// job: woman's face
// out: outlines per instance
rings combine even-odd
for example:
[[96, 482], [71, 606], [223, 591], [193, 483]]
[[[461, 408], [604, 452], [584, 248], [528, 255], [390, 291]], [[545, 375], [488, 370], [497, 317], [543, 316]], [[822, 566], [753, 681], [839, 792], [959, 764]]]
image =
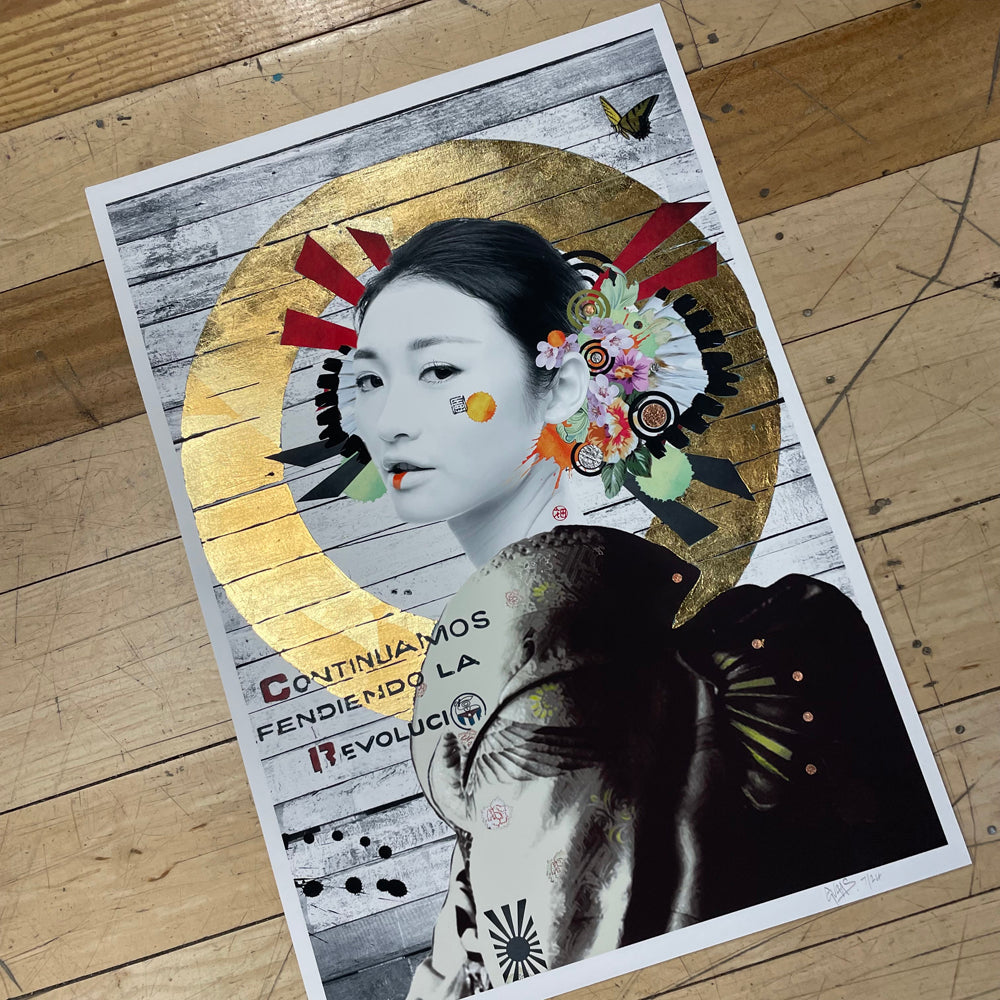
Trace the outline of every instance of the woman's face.
[[378, 468], [401, 519], [414, 522], [451, 519], [515, 491], [527, 466], [522, 466], [541, 430], [543, 406], [530, 395], [524, 354], [487, 304], [445, 284], [425, 278], [403, 278], [385, 287], [368, 309], [358, 331], [358, 348], [355, 354], [357, 430]]

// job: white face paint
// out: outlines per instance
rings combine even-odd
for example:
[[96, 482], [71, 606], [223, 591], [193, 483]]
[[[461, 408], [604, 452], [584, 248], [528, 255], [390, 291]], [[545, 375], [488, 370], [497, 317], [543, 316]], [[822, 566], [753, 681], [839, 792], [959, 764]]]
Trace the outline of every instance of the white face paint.
[[[530, 396], [525, 355], [488, 304], [443, 283], [424, 278], [404, 278], [389, 285], [369, 307], [359, 329], [355, 365], [357, 382], [356, 411], [357, 428], [384, 480], [399, 517], [414, 523], [449, 520], [483, 508], [483, 514], [509, 503], [528, 480], [525, 462], [544, 423], [544, 406]], [[453, 412], [452, 399], [463, 396], [470, 412]], [[496, 407], [492, 416], [483, 420], [490, 408], [490, 399]]]

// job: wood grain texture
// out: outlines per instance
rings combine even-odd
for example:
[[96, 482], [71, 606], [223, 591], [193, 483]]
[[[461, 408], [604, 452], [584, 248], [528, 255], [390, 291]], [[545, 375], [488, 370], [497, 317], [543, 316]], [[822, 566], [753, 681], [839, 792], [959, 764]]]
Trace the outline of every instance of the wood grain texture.
[[[280, 909], [274, 880], [236, 745], [231, 743], [0, 816], [0, 868], [4, 873], [4, 922], [0, 934], [0, 950], [22, 989], [16, 990], [7, 978], [0, 979], [0, 995], [10, 997], [55, 985], [274, 915]], [[58, 949], [45, 947], [58, 939]]]
[[17, 0], [4, 5], [4, 29], [0, 37], [0, 84], [6, 97], [0, 117], [0, 131], [5, 132], [31, 122], [173, 80], [229, 62], [414, 5], [420, 0], [302, 0], [278, 6], [259, 0], [172, 0], [168, 3], [74, 0], [69, 2]]
[[738, 3], [715, 0], [682, 0], [689, 21], [702, 65], [707, 67], [805, 35], [898, 5], [901, 0], [744, 0]]
[[[83, 198], [84, 187], [349, 102], [464, 63], [462, 55], [472, 44], [483, 58], [580, 27], [595, 9], [581, 0], [558, 0], [529, 15], [527, 0], [492, 0], [494, 15], [486, 18], [467, 5], [427, 0], [417, 20], [404, 11], [262, 55], [262, 69], [240, 62], [21, 128], [0, 136], [0, 176], [13, 197], [0, 208], [0, 227], [8, 236], [0, 248], [0, 291], [98, 260], [99, 251]], [[907, 4], [691, 75], [691, 82], [736, 213], [745, 220], [996, 139], [1000, 134], [1000, 101], [987, 103], [1000, 8], [972, 0], [927, 0], [918, 9]], [[606, 17], [641, 6], [641, 0], [618, 0], [600, 9]], [[868, 84], [877, 77], [893, 95], [893, 106], [884, 104]], [[963, 59], [937, 61], [935, 52], [961, 50]], [[421, 51], [420, 67], [398, 56], [401, 51]], [[667, 18], [673, 27], [679, 14], [666, 4]]]
[[[84, 187], [291, 122], [546, 39], [646, 6], [645, 0], [610, 0], [598, 9], [584, 0], [561, 0], [533, 6], [528, 0], [488, 0], [475, 5], [446, 0], [428, 0], [413, 10], [405, 10], [241, 60], [6, 132], [0, 138], [0, 182], [13, 197], [0, 205], [0, 289], [11, 288], [96, 261], [101, 257], [84, 197]], [[678, 38], [685, 38], [688, 26], [682, 12], [667, 5], [665, 13]], [[680, 53], [696, 60], [695, 48], [692, 44]]]

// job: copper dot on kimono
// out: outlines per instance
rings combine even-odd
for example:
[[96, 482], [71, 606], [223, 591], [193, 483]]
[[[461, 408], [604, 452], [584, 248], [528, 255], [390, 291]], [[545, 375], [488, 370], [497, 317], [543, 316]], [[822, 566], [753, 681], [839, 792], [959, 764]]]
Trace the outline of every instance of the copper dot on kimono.
[[803, 720], [806, 722], [812, 722], [814, 719], [814, 714], [810, 711], [805, 711], [802, 715]]
[[801, 682], [804, 678], [804, 674], [799, 670], [795, 670], [792, 674], [792, 679], [797, 682]]
[[805, 766], [805, 770], [807, 774], [811, 776], [817, 773], [817, 768], [814, 764], [810, 763]]
[[671, 578], [672, 582], [676, 584], [682, 582], [683, 578], [680, 573], [674, 573]]
[[754, 649], [759, 649], [763, 648], [764, 644], [764, 639], [756, 638], [752, 640], [751, 645]]

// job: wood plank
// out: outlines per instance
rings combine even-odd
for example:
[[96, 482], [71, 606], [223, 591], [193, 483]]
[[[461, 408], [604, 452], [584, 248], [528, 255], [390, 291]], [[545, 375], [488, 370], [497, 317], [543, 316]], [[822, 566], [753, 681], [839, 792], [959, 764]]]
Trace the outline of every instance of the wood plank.
[[3, 648], [0, 660], [0, 699], [5, 707], [0, 722], [0, 742], [7, 760], [0, 779], [0, 809], [16, 808], [32, 801], [232, 738], [232, 726], [181, 542], [172, 541], [0, 596]]
[[1000, 499], [879, 535], [861, 543], [861, 552], [918, 709], [959, 701], [976, 693], [1000, 686], [1000, 663], [996, 655], [997, 632], [1000, 627], [1000, 608], [995, 597], [1000, 593]]
[[814, 200], [743, 224], [741, 228], [783, 342], [789, 342], [991, 276], [996, 270], [996, 249], [1000, 227], [1000, 143], [992, 143], [845, 190], [827, 199]]
[[5, 875], [2, 945], [5, 962], [22, 988], [16, 990], [6, 975], [0, 982], [0, 996], [10, 997], [46, 988], [274, 915], [280, 903], [235, 742], [8, 813], [0, 818], [0, 869]]
[[75, 569], [101, 562], [178, 535], [178, 529], [150, 428], [146, 417], [137, 417], [0, 460], [0, 593]]
[[111, 996], [124, 1000], [192, 1000], [197, 997], [223, 996], [230, 1000], [305, 1000], [305, 993], [285, 920], [279, 914], [257, 925], [222, 934], [154, 958], [141, 960], [79, 982], [54, 988], [48, 995], [52, 1000], [106, 1000]]
[[142, 402], [104, 265], [98, 263], [0, 294], [0, 312], [5, 320], [0, 326], [0, 424], [5, 428], [0, 443], [0, 456], [10, 455], [142, 413]]
[[[200, 150], [462, 64], [470, 48], [483, 58], [579, 27], [594, 9], [582, 0], [546, 4], [543, 18], [524, 0], [490, 0], [501, 17], [484, 17], [466, 4], [426, 0], [419, 21], [401, 12], [261, 56], [263, 72], [240, 62], [14, 130], [0, 138], [0, 167], [11, 198], [0, 210], [0, 228], [10, 235], [0, 250], [0, 268], [6, 289], [95, 261], [100, 254], [83, 201], [82, 187]], [[1000, 7], [963, 0], [927, 0], [919, 8], [906, 4], [694, 74], [691, 82], [736, 213], [743, 221], [995, 139], [1000, 135], [1000, 101], [986, 103], [1000, 18]], [[641, 0], [613, 0], [599, 9], [609, 16], [643, 5]], [[877, 77], [895, 97], [891, 108], [868, 83]], [[421, 52], [420, 67], [398, 56], [400, 50]], [[668, 19], [686, 23], [674, 5], [664, 6]], [[962, 59], [939, 59], [940, 51], [962, 51]], [[268, 82], [276, 72], [288, 78], [280, 87]], [[364, 73], [356, 77], [357, 57], [363, 53]], [[331, 75], [329, 66], [341, 67], [341, 76]]]
[[[691, 81], [726, 187], [740, 221], [811, 200], [900, 169], [914, 166], [996, 139], [1000, 133], [1000, 102], [991, 100], [996, 39], [1000, 31], [1000, 6], [959, 0], [926, 0], [903, 4], [692, 75]], [[961, 53], [961, 58], [942, 58], [942, 52]]]
[[682, 0], [689, 21], [702, 65], [707, 67], [805, 35], [898, 5], [901, 0], [743, 0], [739, 3], [720, 4], [717, 0]]
[[[84, 197], [84, 187], [300, 119], [577, 29], [645, 6], [645, 0], [606, 0], [598, 10], [586, 0], [559, 0], [540, 7], [526, 0], [484, 0], [484, 5], [427, 0], [418, 7], [419, 17], [403, 10], [206, 71], [18, 128], [0, 136], [0, 178], [10, 196], [0, 207], [0, 229], [6, 236], [0, 251], [0, 289], [11, 288], [96, 261], [100, 254]], [[683, 12], [668, 6], [664, 11], [679, 40], [691, 38]], [[698, 65], [693, 43], [680, 53]], [[491, 17], [480, 13], [488, 5]]]
[[275, 6], [262, 0], [171, 0], [167, 3], [117, 3], [112, 16], [106, 5], [93, 0], [47, 1], [17, 0], [4, 6], [4, 32], [0, 42], [0, 83], [6, 99], [0, 118], [0, 133], [31, 122], [190, 75], [236, 59], [249, 59], [261, 52], [416, 5], [420, 0], [298, 0], [292, 5]]
[[996, 447], [1000, 406], [1000, 354], [995, 350], [1000, 334], [1000, 291], [988, 280], [789, 344], [787, 351], [814, 426], [829, 416], [818, 438], [856, 538], [995, 495], [1000, 475], [1000, 448]]

